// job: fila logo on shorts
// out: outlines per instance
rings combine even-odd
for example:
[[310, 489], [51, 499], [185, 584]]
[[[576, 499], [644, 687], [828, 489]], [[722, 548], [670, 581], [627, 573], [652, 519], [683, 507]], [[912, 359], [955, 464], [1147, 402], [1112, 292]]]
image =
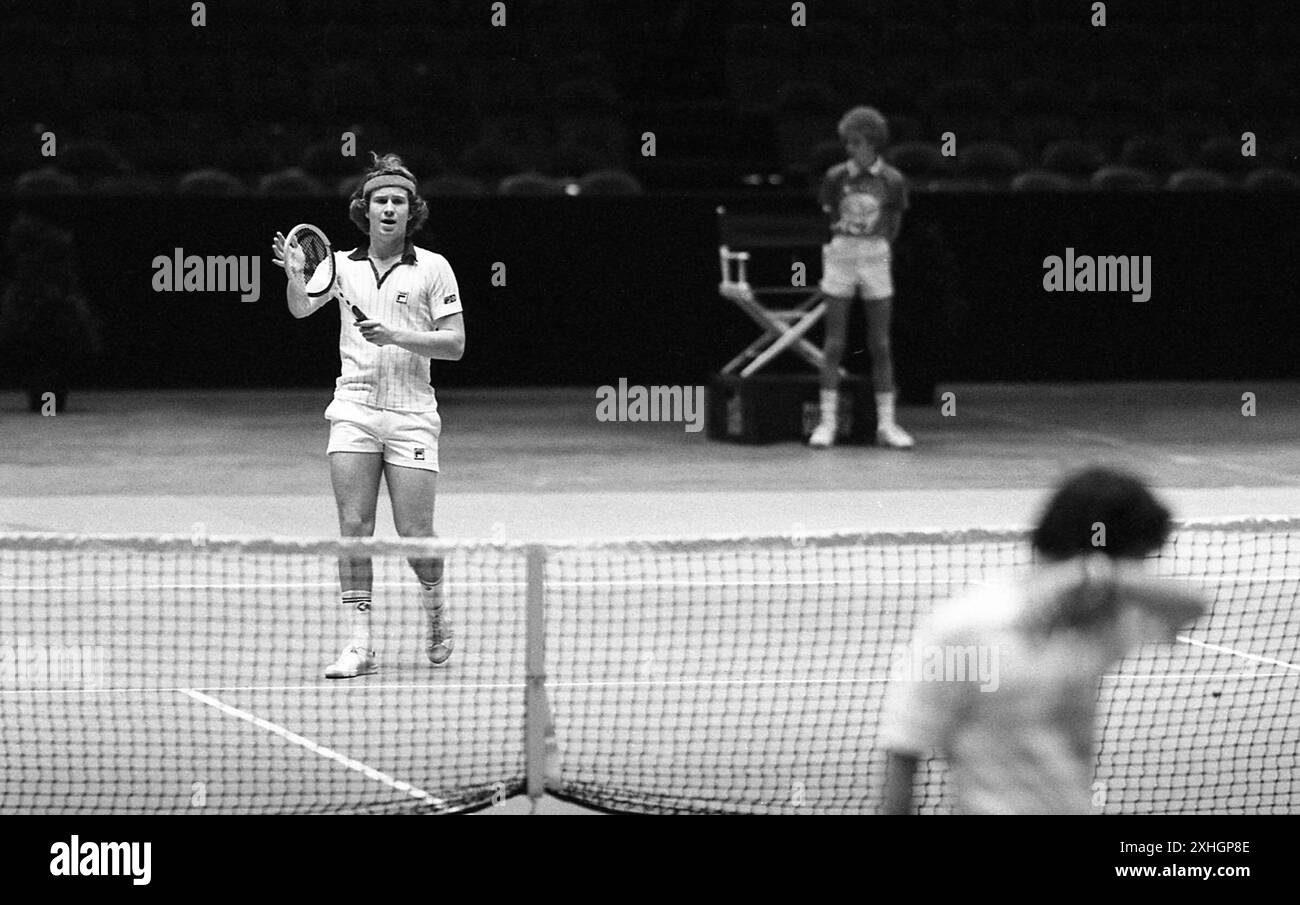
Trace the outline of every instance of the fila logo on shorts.
[[418, 461], [423, 461], [425, 457], [425, 448], [418, 447], [414, 449], [414, 459]]

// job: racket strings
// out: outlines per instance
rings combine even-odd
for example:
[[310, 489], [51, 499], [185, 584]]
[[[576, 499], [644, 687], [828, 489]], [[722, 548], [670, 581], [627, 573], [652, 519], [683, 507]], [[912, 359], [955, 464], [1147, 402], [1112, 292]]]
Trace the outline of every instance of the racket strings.
[[328, 253], [327, 246], [313, 233], [302, 231], [297, 236], [298, 244], [304, 255], [304, 278], [310, 280], [316, 269], [325, 259]]
[[[315, 231], [303, 229], [294, 233], [294, 238], [303, 254], [303, 264], [301, 279], [309, 292], [314, 295], [321, 294], [328, 289], [333, 280], [330, 246]], [[325, 262], [330, 262], [330, 266], [322, 267]]]

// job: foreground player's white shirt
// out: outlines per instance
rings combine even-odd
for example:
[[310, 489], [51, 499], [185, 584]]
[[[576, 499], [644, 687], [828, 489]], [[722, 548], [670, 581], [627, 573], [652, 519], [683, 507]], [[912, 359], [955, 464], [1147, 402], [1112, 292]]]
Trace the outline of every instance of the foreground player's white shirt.
[[[879, 744], [887, 749], [922, 757], [934, 751], [949, 760], [958, 813], [995, 814], [1092, 814], [1092, 787], [1095, 762], [1094, 721], [1099, 682], [1108, 669], [1146, 642], [1170, 639], [1180, 615], [1164, 612], [1123, 576], [1140, 574], [1121, 567], [1100, 581], [1094, 566], [1107, 573], [1110, 565], [1071, 563], [1037, 568], [1017, 581], [1000, 581], [940, 608], [912, 641], [911, 655], [995, 654], [995, 681], [921, 678], [915, 670], [905, 677], [895, 676], [887, 695]], [[1117, 618], [1096, 630], [1058, 629], [1046, 635], [1028, 627], [1043, 608], [1054, 609], [1061, 595], [1080, 593], [1117, 593], [1119, 602]], [[1084, 586], [1085, 569], [1094, 570], [1091, 582]]]
[[402, 259], [385, 273], [379, 273], [367, 256], [366, 248], [358, 248], [349, 253], [335, 252], [336, 293], [340, 298], [340, 343], [341, 373], [336, 383], [335, 397], [379, 408], [402, 411], [436, 411], [436, 397], [430, 382], [430, 359], [393, 345], [377, 346], [364, 340], [346, 303], [356, 305], [369, 317], [394, 328], [425, 332], [432, 330], [439, 319], [462, 311], [456, 278], [444, 256], [415, 246], [408, 240]]

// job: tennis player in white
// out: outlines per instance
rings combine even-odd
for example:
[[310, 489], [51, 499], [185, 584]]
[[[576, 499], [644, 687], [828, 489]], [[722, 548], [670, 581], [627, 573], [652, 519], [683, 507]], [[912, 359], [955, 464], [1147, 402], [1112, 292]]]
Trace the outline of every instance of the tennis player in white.
[[1038, 561], [1020, 580], [994, 583], [938, 609], [913, 640], [914, 649], [948, 653], [979, 652], [998, 664], [996, 682], [958, 675], [928, 677], [896, 676], [887, 694], [879, 743], [888, 753], [882, 811], [889, 814], [913, 813], [913, 778], [920, 759], [934, 751], [945, 758], [950, 767], [958, 814], [1092, 814], [1092, 785], [1096, 754], [1094, 721], [1100, 680], [1113, 665], [1145, 643], [1173, 641], [1177, 630], [1205, 612], [1208, 604], [1201, 590], [1154, 575], [1142, 560], [1162, 547], [1170, 529], [1170, 513], [1137, 478], [1105, 468], [1089, 468], [1067, 479], [1049, 502], [1032, 538]]
[[[287, 303], [296, 318], [307, 317], [332, 298], [339, 299], [341, 372], [332, 402], [324, 414], [331, 424], [328, 456], [342, 536], [372, 537], [381, 475], [387, 485], [396, 529], [401, 537], [432, 537], [441, 422], [430, 377], [430, 360], [460, 360], [465, 350], [465, 333], [458, 285], [445, 257], [412, 244], [410, 236], [421, 228], [429, 216], [428, 204], [418, 195], [415, 178], [396, 155], [372, 156], [373, 163], [350, 200], [349, 217], [369, 238], [368, 246], [333, 254], [336, 271], [334, 291], [312, 300], [293, 279], [288, 280]], [[371, 639], [372, 566], [369, 558], [340, 558], [339, 570], [342, 601], [351, 614], [353, 636], [325, 673], [328, 678], [349, 678], [376, 673], [378, 666]], [[410, 559], [421, 586], [421, 599], [427, 615], [426, 652], [434, 666], [446, 665], [453, 650], [453, 636], [443, 595], [443, 559]], [[272, 245], [277, 265], [285, 267], [285, 257], [303, 254], [278, 232]]]

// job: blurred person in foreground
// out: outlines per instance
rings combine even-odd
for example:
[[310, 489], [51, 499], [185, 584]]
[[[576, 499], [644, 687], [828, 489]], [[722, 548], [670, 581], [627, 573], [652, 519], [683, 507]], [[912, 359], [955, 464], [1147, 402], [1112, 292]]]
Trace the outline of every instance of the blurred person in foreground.
[[932, 752], [948, 760], [957, 814], [1091, 814], [1095, 755], [1094, 722], [1100, 680], [1107, 670], [1146, 643], [1173, 641], [1177, 631], [1207, 611], [1204, 597], [1190, 587], [1152, 575], [1143, 560], [1163, 547], [1170, 532], [1170, 512], [1138, 478], [1095, 466], [1067, 478], [1051, 498], [1031, 538], [1037, 561], [1024, 576], [982, 587], [938, 609], [914, 638], [911, 649], [952, 663], [951, 652], [974, 652], [997, 665], [995, 677], [895, 676], [886, 697], [880, 744], [888, 752], [882, 811], [888, 815], [914, 813], [913, 780], [919, 760]]
[[70, 233], [29, 214], [20, 214], [9, 229], [4, 246], [8, 272], [0, 298], [0, 361], [26, 392], [30, 413], [65, 412], [71, 382], [79, 361], [102, 350], [97, 324], [85, 298], [79, 293], [73, 265], [73, 241]]

